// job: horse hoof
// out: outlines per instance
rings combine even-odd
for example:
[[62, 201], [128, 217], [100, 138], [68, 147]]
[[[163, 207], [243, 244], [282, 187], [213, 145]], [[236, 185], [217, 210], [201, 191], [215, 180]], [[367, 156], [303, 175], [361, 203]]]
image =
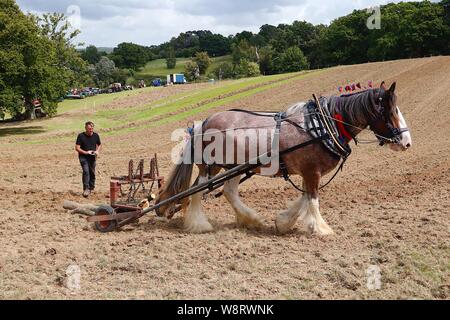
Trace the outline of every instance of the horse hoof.
[[264, 224], [262, 220], [263, 219], [245, 219], [237, 218], [236, 224], [238, 228], [245, 228], [251, 230], [260, 230], [263, 228]]
[[283, 235], [289, 232], [291, 229], [290, 227], [286, 227], [285, 225], [283, 226], [278, 223], [278, 221], [275, 221], [275, 228], [278, 234]]
[[184, 231], [189, 233], [198, 234], [206, 233], [211, 232], [214, 230], [212, 226], [209, 222], [204, 222], [199, 224], [187, 226], [184, 227]]
[[275, 227], [277, 232], [281, 235], [283, 235], [291, 231], [295, 223], [295, 220], [291, 219], [286, 219], [283, 215], [279, 215], [275, 221]]
[[333, 235], [335, 234], [333, 230], [328, 226], [324, 227], [322, 227], [317, 230], [316, 232], [317, 234], [322, 236]]

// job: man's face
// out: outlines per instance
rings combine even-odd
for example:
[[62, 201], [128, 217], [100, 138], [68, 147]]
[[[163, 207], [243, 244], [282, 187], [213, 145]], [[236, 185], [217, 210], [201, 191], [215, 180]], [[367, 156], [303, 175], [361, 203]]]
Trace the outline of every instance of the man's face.
[[86, 133], [88, 136], [92, 136], [94, 132], [94, 126], [90, 125], [88, 125], [84, 128], [86, 129]]

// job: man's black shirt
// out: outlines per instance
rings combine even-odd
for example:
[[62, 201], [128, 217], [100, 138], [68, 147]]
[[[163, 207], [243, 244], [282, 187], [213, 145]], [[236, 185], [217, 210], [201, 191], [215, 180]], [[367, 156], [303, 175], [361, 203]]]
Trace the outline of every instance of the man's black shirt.
[[[79, 134], [76, 141], [76, 145], [80, 145], [81, 149], [85, 151], [96, 151], [97, 147], [97, 145], [101, 145], [101, 143], [100, 138], [98, 134], [94, 132], [92, 136], [85, 135], [87, 134], [83, 132]], [[95, 156], [89, 155], [85, 155], [79, 154], [80, 158], [84, 157], [91, 160], [95, 159]]]

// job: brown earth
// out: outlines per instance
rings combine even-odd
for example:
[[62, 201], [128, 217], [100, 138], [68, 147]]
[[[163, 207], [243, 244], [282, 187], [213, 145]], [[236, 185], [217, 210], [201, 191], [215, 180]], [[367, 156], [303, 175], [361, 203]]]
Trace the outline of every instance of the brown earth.
[[[184, 128], [189, 120], [201, 120], [212, 112], [236, 107], [257, 110], [282, 110], [292, 103], [309, 99], [312, 93], [334, 94], [338, 85], [356, 81], [397, 81], [399, 105], [412, 131], [413, 147], [410, 151], [397, 153], [373, 144], [353, 147], [353, 152], [343, 172], [321, 194], [321, 210], [325, 219], [337, 234], [329, 237], [309, 236], [302, 232], [300, 226], [287, 236], [276, 235], [273, 221], [280, 210], [299, 195], [281, 179], [254, 178], [241, 187], [241, 195], [244, 201], [259, 212], [266, 219], [266, 227], [260, 231], [236, 229], [233, 211], [223, 199], [206, 200], [205, 210], [216, 231], [198, 236], [181, 231], [182, 219], [178, 216], [170, 222], [151, 225], [145, 217], [139, 223], [109, 234], [99, 234], [81, 216], [68, 214], [61, 208], [64, 199], [87, 202], [80, 197], [80, 168], [71, 143], [31, 144], [8, 143], [8, 138], [0, 137], [0, 299], [68, 299], [72, 298], [91, 299], [306, 299], [450, 299], [450, 157], [450, 104], [450, 57], [425, 58], [331, 68], [322, 73], [297, 80], [179, 122], [123, 135], [104, 137], [104, 150], [98, 162], [98, 190], [88, 202], [107, 203], [110, 175], [125, 174], [128, 159], [147, 157], [156, 152], [160, 154], [161, 171], [166, 176], [170, 168], [170, 133], [177, 128]], [[65, 287], [66, 269], [71, 264], [79, 265], [81, 272], [81, 289], [71, 292]], [[374, 265], [381, 269], [381, 290], [369, 290], [367, 286], [367, 269]], [[368, 131], [362, 137], [373, 139]]]

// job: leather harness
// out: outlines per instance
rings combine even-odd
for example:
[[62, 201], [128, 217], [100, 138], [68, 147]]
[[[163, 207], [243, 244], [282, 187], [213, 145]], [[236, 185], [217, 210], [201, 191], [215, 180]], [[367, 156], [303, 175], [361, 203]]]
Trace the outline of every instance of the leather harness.
[[[283, 159], [283, 155], [289, 153], [306, 146], [320, 141], [325, 147], [329, 151], [336, 157], [343, 160], [337, 171], [327, 183], [319, 188], [321, 189], [327, 186], [336, 176], [342, 169], [345, 162], [351, 152], [350, 147], [345, 143], [340, 142], [338, 138], [339, 134], [335, 124], [328, 112], [328, 108], [322, 108], [320, 101], [313, 95], [315, 101], [310, 101], [305, 105], [304, 109], [306, 128], [304, 128], [297, 123], [287, 118], [287, 112], [256, 112], [239, 109], [232, 109], [227, 111], [242, 112], [257, 116], [272, 117], [276, 123], [274, 140], [279, 137], [282, 123], [286, 122], [310, 134], [313, 139], [301, 144], [279, 152], [279, 163], [280, 171], [284, 179], [290, 183], [294, 188], [302, 192], [306, 192], [300, 188], [291, 180], [286, 164]], [[248, 173], [241, 181], [241, 183], [249, 179], [254, 173]]]
[[[328, 108], [328, 102], [326, 96], [319, 99], [313, 94], [314, 99], [305, 104], [303, 112], [305, 120], [305, 128], [293, 121], [289, 119], [286, 112], [271, 112], [263, 111], [257, 112], [239, 109], [231, 109], [227, 111], [247, 113], [256, 116], [269, 117], [273, 118], [276, 123], [274, 137], [273, 141], [279, 141], [282, 123], [286, 122], [301, 130], [306, 132], [311, 135], [313, 139], [294, 146], [279, 152], [279, 165], [280, 171], [285, 180], [291, 183], [293, 187], [302, 192], [306, 192], [300, 188], [290, 179], [288, 170], [283, 158], [284, 155], [317, 142], [321, 142], [325, 149], [338, 159], [343, 161], [335, 173], [327, 183], [319, 188], [319, 190], [327, 186], [337, 175], [342, 169], [347, 159], [351, 153], [351, 149], [348, 143], [353, 139], [357, 145], [357, 139], [345, 128], [346, 124], [342, 114], [331, 115]], [[386, 122], [390, 131], [390, 137], [386, 138], [376, 137], [380, 140], [380, 144], [384, 144], [386, 139], [394, 142], [398, 142], [399, 136], [409, 129], [398, 129], [389, 124], [384, 118], [380, 98], [378, 106], [378, 113], [382, 119]], [[245, 177], [241, 179], [240, 184], [256, 174], [253, 169], [246, 172]], [[225, 165], [213, 164], [228, 169], [232, 168], [232, 165]], [[203, 129], [208, 121], [208, 120], [203, 121]], [[210, 176], [210, 167], [208, 164], [208, 173]], [[191, 135], [193, 136], [193, 130], [190, 130]], [[370, 123], [371, 127], [375, 120]], [[221, 196], [221, 193], [215, 196]]]

